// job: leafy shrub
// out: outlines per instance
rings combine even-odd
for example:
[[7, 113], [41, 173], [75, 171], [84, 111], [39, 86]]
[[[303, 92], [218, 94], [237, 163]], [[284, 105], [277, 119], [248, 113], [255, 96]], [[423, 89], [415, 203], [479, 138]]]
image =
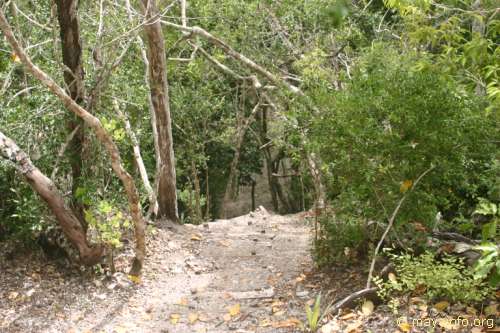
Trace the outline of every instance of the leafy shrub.
[[120, 240], [123, 231], [131, 227], [131, 223], [128, 219], [124, 217], [122, 212], [107, 201], [101, 201], [94, 210], [85, 210], [85, 218], [89, 225], [97, 231], [98, 240], [113, 248], [119, 248], [123, 246]]
[[[324, 163], [325, 175], [332, 175], [328, 180], [329, 193], [337, 213], [362, 221], [386, 221], [400, 198], [420, 174], [434, 164], [434, 169], [422, 179], [417, 188], [409, 194], [397, 217], [396, 228], [404, 228], [411, 232], [411, 222], [418, 222], [432, 230], [438, 211], [448, 218], [459, 215], [470, 216], [478, 197], [488, 192], [487, 184], [494, 184], [498, 178], [490, 170], [496, 157], [495, 134], [495, 118], [484, 111], [487, 104], [481, 98], [466, 93], [464, 89], [443, 72], [415, 68], [416, 61], [423, 59], [421, 54], [400, 53], [384, 44], [374, 47], [372, 51], [360, 59], [350, 81], [343, 91], [318, 96], [317, 101], [324, 109], [312, 126], [311, 135], [313, 146], [320, 154]], [[336, 230], [327, 224], [323, 229], [326, 233], [333, 233], [325, 237], [334, 239]]]
[[408, 253], [397, 255], [390, 252], [389, 256], [394, 264], [397, 273], [396, 278], [390, 278], [386, 283], [379, 279], [373, 279], [380, 289], [380, 295], [385, 298], [395, 292], [405, 293], [417, 291], [422, 292], [430, 299], [441, 299], [443, 298], [455, 301], [471, 302], [484, 300], [488, 296], [494, 291], [483, 280], [475, 278], [473, 270], [466, 267], [463, 263], [461, 258], [446, 256], [438, 260], [432, 252], [426, 252], [418, 256], [414, 256]]
[[488, 278], [491, 285], [496, 286], [500, 283], [500, 249], [498, 245], [494, 243], [497, 239], [500, 216], [500, 206], [485, 199], [481, 198], [477, 207], [474, 213], [483, 215], [492, 216], [492, 220], [482, 226], [482, 237], [483, 243], [475, 248], [482, 252], [482, 256], [476, 263], [474, 269], [475, 279], [483, 279]]
[[331, 215], [327, 215], [320, 218], [321, 232], [315, 243], [315, 258], [318, 265], [323, 266], [334, 262], [339, 263], [345, 262], [354, 255], [362, 255], [366, 254], [367, 246], [369, 242], [369, 235], [367, 231], [367, 226], [358, 219], [354, 218], [349, 218], [343, 219]]

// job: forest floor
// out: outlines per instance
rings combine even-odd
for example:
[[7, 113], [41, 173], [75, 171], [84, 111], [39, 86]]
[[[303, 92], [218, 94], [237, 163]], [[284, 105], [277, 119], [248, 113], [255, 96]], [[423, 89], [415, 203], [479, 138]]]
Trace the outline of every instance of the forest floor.
[[[283, 216], [269, 214], [264, 208], [247, 215], [200, 225], [175, 225], [164, 223], [151, 230], [148, 240], [149, 255], [141, 280], [133, 282], [124, 273], [115, 273], [112, 277], [69, 270], [65, 267], [53, 264], [38, 255], [14, 252], [0, 257], [0, 332], [114, 333], [137, 332], [169, 333], [264, 332], [302, 332], [301, 325], [306, 323], [305, 306], [313, 302], [322, 289], [324, 303], [347, 295], [363, 287], [366, 270], [365, 263], [344, 268], [338, 267], [331, 273], [315, 271], [311, 255], [312, 228], [303, 214]], [[400, 326], [387, 307], [380, 306], [374, 311], [347, 311], [330, 318], [329, 329], [321, 332], [411, 332], [407, 327]], [[126, 249], [116, 259], [117, 271], [125, 271], [133, 253]]]

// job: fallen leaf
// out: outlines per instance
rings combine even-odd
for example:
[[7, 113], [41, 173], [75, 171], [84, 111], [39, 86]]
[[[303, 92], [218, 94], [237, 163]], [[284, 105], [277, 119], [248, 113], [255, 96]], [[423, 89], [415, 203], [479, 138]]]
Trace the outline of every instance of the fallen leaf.
[[434, 306], [435, 309], [439, 311], [443, 311], [451, 305], [446, 301], [442, 301], [437, 303]]
[[188, 299], [185, 297], [183, 297], [179, 299], [177, 303], [178, 305], [187, 306], [188, 304]]
[[283, 310], [279, 310], [281, 311], [278, 311], [272, 314], [275, 316], [281, 316], [285, 314], [285, 311]]
[[152, 320], [153, 317], [151, 313], [143, 313], [142, 315], [142, 319], [148, 321]]
[[138, 276], [132, 275], [128, 275], [129, 280], [136, 284], [140, 284], [141, 282], [141, 278]]
[[359, 328], [362, 326], [363, 322], [361, 321], [356, 321], [352, 323], [351, 323], [346, 327], [345, 332], [350, 333], [355, 333], [360, 332]]
[[272, 323], [272, 327], [275, 328], [283, 328], [300, 326], [301, 322], [296, 318], [293, 317], [286, 320], [281, 321]]
[[240, 304], [238, 303], [228, 308], [228, 311], [231, 317], [233, 317], [239, 314], [240, 312]]
[[173, 312], [170, 316], [170, 322], [175, 325], [176, 324], [178, 323], [180, 318], [180, 314], [174, 313]]
[[342, 320], [348, 320], [356, 317], [356, 314], [352, 312], [351, 312], [347, 314], [342, 316], [342, 317], [339, 318]]
[[306, 277], [304, 274], [299, 274], [301, 275], [294, 280], [298, 283], [304, 281]]
[[193, 324], [194, 323], [198, 320], [199, 317], [197, 313], [189, 313], [188, 315], [188, 319], [189, 323]]
[[16, 63], [21, 63], [21, 61], [19, 57], [16, 53], [12, 53], [11, 56], [11, 60]]
[[200, 241], [202, 240], [202, 236], [199, 234], [195, 234], [191, 236], [191, 240], [196, 241]]
[[9, 301], [10, 300], [13, 300], [17, 298], [19, 295], [19, 293], [17, 292], [10, 292], [8, 296]]
[[407, 192], [412, 186], [413, 185], [413, 181], [411, 180], [406, 180], [402, 182], [400, 188], [400, 192], [403, 193]]
[[268, 327], [272, 325], [271, 321], [269, 319], [265, 319], [261, 321], [260, 320], [259, 326], [262, 327]]
[[118, 333], [126, 333], [127, 331], [127, 329], [123, 327], [119, 326], [117, 326], [113, 328], [113, 332]]
[[391, 272], [388, 274], [388, 278], [391, 282], [395, 282], [393, 283], [397, 282], [397, 278], [395, 274]]
[[374, 309], [374, 304], [370, 300], [366, 300], [363, 304], [361, 309], [363, 314], [366, 316], [368, 316], [373, 313]]
[[401, 331], [406, 332], [404, 333], [410, 332], [411, 328], [411, 325], [409, 323], [405, 322], [398, 325], [398, 326]]

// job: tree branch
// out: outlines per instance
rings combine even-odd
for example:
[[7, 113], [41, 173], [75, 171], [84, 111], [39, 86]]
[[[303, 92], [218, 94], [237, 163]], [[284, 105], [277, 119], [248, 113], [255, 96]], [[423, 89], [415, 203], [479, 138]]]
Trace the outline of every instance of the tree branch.
[[413, 191], [422, 178], [428, 173], [436, 167], [432, 165], [420, 175], [413, 184], [411, 188], [407, 191], [399, 201], [390, 218], [387, 226], [381, 238], [378, 243], [374, 252], [373, 258], [371, 262], [370, 268], [367, 280], [366, 289], [370, 289], [372, 277], [377, 257], [379, 251], [385, 239], [393, 225], [396, 217], [402, 205], [411, 191]]
[[167, 21], [161, 20], [161, 23], [169, 27], [171, 27], [181, 31], [200, 36], [206, 39], [214, 45], [223, 50], [226, 54], [246, 67], [267, 78], [271, 82], [277, 86], [281, 86], [295, 94], [302, 95], [304, 94], [298, 87], [294, 86], [282, 78], [275, 75], [242, 54], [236, 51], [222, 40], [216, 37], [200, 27], [186, 27]]

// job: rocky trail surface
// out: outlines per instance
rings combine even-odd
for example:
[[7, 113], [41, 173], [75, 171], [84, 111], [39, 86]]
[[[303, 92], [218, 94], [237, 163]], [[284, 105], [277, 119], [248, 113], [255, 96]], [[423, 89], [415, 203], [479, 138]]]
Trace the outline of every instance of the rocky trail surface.
[[[67, 274], [55, 267], [35, 267], [27, 257], [23, 265], [16, 261], [17, 267], [10, 267], [8, 261], [0, 262], [6, 267], [4, 274], [0, 274], [1, 295], [0, 308], [0, 332], [182, 332], [299, 332], [299, 318], [304, 319], [304, 304], [314, 296], [306, 284], [306, 274], [312, 268], [310, 229], [299, 215], [283, 216], [273, 215], [262, 209], [230, 220], [221, 220], [201, 225], [165, 226], [154, 230], [149, 238], [149, 255], [141, 281], [131, 281], [125, 274], [117, 273], [111, 278], [83, 276], [79, 274]], [[117, 264], [125, 263], [127, 258], [117, 258]]]

